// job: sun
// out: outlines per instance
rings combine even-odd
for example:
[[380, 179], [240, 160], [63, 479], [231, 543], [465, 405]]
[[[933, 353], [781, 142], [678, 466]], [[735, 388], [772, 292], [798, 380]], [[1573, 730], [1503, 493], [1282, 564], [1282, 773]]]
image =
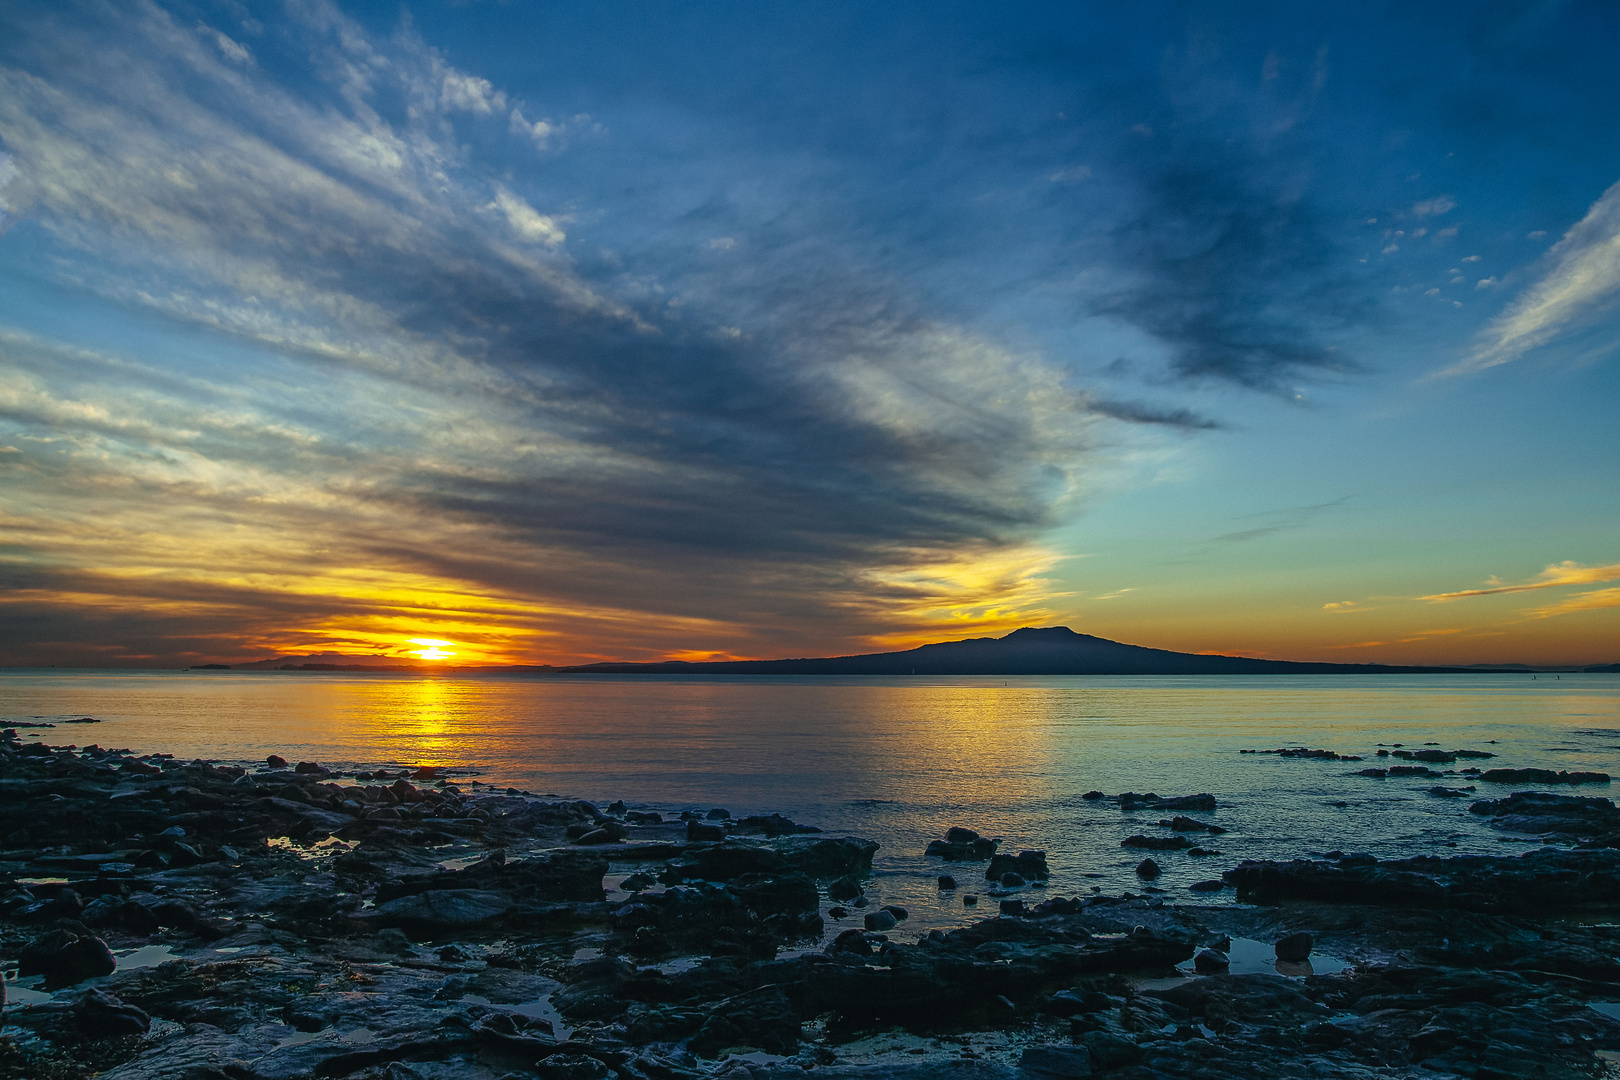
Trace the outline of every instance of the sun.
[[456, 652], [446, 651], [444, 647], [456, 644], [451, 641], [435, 639], [409, 639], [412, 644], [424, 646], [422, 649], [413, 651], [415, 655], [424, 660], [439, 660], [455, 656]]

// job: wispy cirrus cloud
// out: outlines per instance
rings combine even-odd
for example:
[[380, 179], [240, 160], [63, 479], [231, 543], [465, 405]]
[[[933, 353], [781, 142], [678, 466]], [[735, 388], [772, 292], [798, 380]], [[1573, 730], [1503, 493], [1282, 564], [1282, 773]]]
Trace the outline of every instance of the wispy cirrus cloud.
[[[1586, 325], [1593, 317], [1611, 308], [1620, 295], [1620, 182], [1609, 188], [1546, 255], [1547, 272], [1492, 322], [1469, 357], [1439, 372], [1440, 377], [1474, 373], [1511, 362], [1576, 328]], [[1479, 281], [1480, 289], [1496, 283], [1493, 278]]]
[[1509, 584], [1493, 580], [1482, 588], [1422, 596], [1418, 599], [1441, 603], [1472, 597], [1526, 592], [1571, 585], [1595, 583], [1620, 579], [1620, 564], [1597, 566], [1583, 566], [1571, 560], [1547, 566], [1533, 581]]
[[1620, 588], [1608, 588], [1579, 593], [1547, 606], [1531, 609], [1529, 614], [1537, 618], [1544, 618], [1586, 611], [1620, 608]]
[[[48, 237], [63, 281], [217, 338], [229, 359], [186, 360], [79, 349], [21, 332], [0, 338], [0, 440], [6, 443], [0, 570], [10, 614], [0, 647], [15, 661], [139, 640], [112, 658], [238, 656], [250, 648], [365, 648], [414, 634], [474, 641], [474, 658], [548, 647], [557, 656], [657, 654], [681, 626], [734, 653], [885, 635], [913, 626], [996, 626], [1044, 616], [1052, 556], [1037, 540], [1082, 489], [1099, 411], [1054, 367], [917, 312], [883, 277], [845, 265], [825, 241], [766, 271], [742, 266], [711, 292], [748, 300], [708, 312], [651, 271], [581, 269], [566, 227], [575, 207], [547, 204], [535, 122], [510, 119], [544, 111], [455, 66], [407, 32], [375, 39], [331, 5], [297, 4], [272, 36], [216, 12], [214, 27], [151, 5], [84, 4], [48, 18], [17, 13], [0, 56], [0, 141], [10, 162], [4, 207]], [[470, 146], [505, 137], [534, 159], [525, 169], [494, 169]]]

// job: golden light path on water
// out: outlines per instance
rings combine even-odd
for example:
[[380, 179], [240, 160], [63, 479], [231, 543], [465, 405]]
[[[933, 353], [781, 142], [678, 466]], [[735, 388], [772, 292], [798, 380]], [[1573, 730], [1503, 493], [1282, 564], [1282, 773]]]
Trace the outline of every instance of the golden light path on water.
[[[881, 895], [919, 910], [920, 926], [962, 918], [961, 907], [932, 888], [941, 865], [920, 855], [927, 841], [958, 824], [1050, 853], [1052, 895], [1141, 887], [1132, 870], [1143, 852], [1119, 846], [1133, 832], [1159, 832], [1156, 813], [1125, 814], [1116, 803], [1083, 799], [1089, 790], [1216, 794], [1219, 858], [1157, 852], [1170, 896], [1247, 858], [1290, 858], [1333, 849], [1370, 851], [1380, 856], [1522, 852], [1537, 840], [1492, 831], [1468, 804], [1512, 790], [1467, 777], [1372, 779], [1354, 772], [1391, 761], [1373, 757], [1380, 743], [1484, 750], [1499, 756], [1480, 765], [1620, 772], [1620, 676], [1451, 676], [863, 679], [859, 678], [471, 678], [302, 673], [78, 673], [13, 671], [0, 675], [0, 712], [7, 721], [94, 716], [105, 723], [40, 731], [39, 738], [250, 763], [272, 753], [344, 768], [439, 765], [499, 786], [670, 812], [724, 806], [736, 814], [781, 812], [803, 822], [878, 839]], [[1301, 745], [1366, 756], [1365, 762], [1314, 761], [1239, 752]], [[1434, 786], [1476, 789], [1451, 799], [1428, 793]], [[1607, 796], [1608, 784], [1577, 791]]]

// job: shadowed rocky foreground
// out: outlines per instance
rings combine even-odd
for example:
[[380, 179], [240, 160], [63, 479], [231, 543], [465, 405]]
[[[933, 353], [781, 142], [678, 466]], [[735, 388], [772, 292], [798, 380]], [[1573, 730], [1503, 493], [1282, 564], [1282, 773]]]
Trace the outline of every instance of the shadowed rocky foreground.
[[[256, 770], [118, 751], [22, 744], [11, 730], [0, 735], [0, 945], [9, 984], [0, 1073], [7, 1080], [280, 1080], [309, 1076], [368, 1080], [587, 1080], [702, 1077], [940, 1078], [1187, 1077], [1590, 1077], [1610, 1075], [1607, 1051], [1620, 1051], [1620, 879], [1620, 813], [1608, 800], [1534, 793], [1472, 804], [1499, 829], [1558, 841], [1518, 858], [1423, 858], [1384, 862], [1356, 854], [1309, 862], [1240, 864], [1206, 885], [1236, 887], [1240, 905], [1175, 904], [1156, 894], [995, 900], [998, 887], [1046, 877], [1040, 852], [996, 853], [995, 842], [958, 828], [929, 848], [970, 912], [992, 915], [955, 930], [906, 935], [904, 909], [868, 905], [862, 889], [878, 845], [771, 816], [733, 820], [722, 811], [682, 819], [452, 782], [429, 771], [333, 774], [273, 758]], [[1154, 801], [1175, 834], [1222, 832], [1189, 816], [1215, 804], [1204, 795]], [[1245, 973], [1233, 947], [1248, 941], [1274, 949], [1276, 963]]]

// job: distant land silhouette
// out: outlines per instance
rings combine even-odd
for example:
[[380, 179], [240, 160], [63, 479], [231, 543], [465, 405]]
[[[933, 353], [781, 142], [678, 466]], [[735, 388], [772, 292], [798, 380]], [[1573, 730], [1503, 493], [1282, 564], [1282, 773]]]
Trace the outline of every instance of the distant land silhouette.
[[1141, 675], [1459, 673], [1490, 669], [1295, 662], [1176, 652], [1125, 644], [1059, 627], [1021, 628], [1001, 638], [980, 638], [924, 645], [907, 651], [839, 657], [745, 661], [626, 663], [600, 663], [560, 668], [561, 673], [618, 674], [658, 674], [909, 675]]
[[999, 638], [980, 638], [930, 644], [906, 651], [837, 657], [741, 661], [604, 662], [563, 667], [548, 665], [465, 665], [380, 655], [321, 654], [274, 657], [249, 663], [196, 665], [190, 670], [239, 670], [306, 672], [425, 672], [473, 675], [654, 674], [908, 675], [1175, 675], [1262, 674], [1516, 673], [1563, 672], [1620, 673], [1620, 664], [1588, 666], [1531, 666], [1510, 663], [1439, 667], [1280, 661], [1236, 656], [1184, 653], [1125, 644], [1059, 627], [1024, 627]]

